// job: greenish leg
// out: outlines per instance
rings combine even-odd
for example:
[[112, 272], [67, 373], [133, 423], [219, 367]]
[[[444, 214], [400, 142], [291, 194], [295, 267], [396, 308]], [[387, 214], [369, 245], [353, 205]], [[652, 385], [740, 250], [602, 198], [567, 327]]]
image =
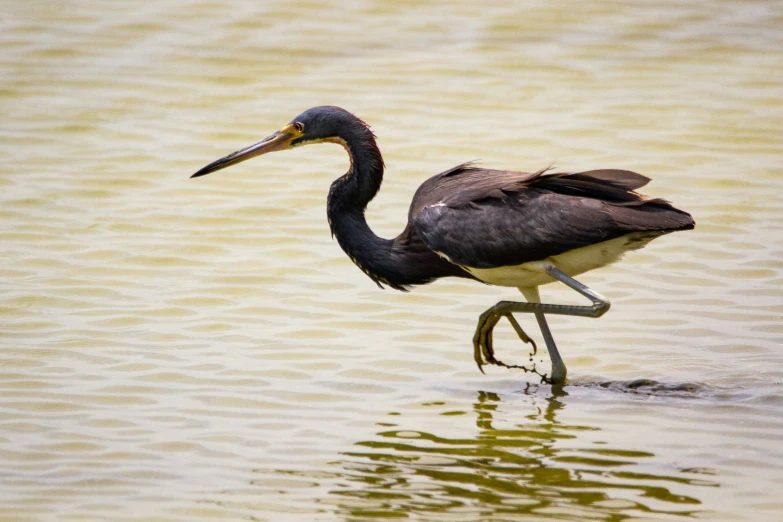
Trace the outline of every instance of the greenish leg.
[[[610, 302], [605, 298], [551, 265], [544, 268], [548, 275], [572, 288], [592, 302], [592, 306], [541, 304], [537, 288], [523, 290], [530, 302], [524, 303], [520, 302], [502, 301], [481, 314], [474, 337], [474, 356], [480, 369], [482, 364], [481, 357], [482, 352], [488, 363], [511, 367], [495, 360], [492, 345], [492, 331], [501, 317], [510, 317], [513, 312], [531, 313], [535, 315], [548, 349], [552, 365], [551, 377], [542, 376], [544, 381], [554, 384], [564, 384], [567, 373], [566, 366], [557, 348], [545, 318], [545, 313], [597, 318], [610, 309]], [[521, 330], [518, 324], [514, 327], [518, 334]], [[526, 334], [521, 340], [529, 339]]]

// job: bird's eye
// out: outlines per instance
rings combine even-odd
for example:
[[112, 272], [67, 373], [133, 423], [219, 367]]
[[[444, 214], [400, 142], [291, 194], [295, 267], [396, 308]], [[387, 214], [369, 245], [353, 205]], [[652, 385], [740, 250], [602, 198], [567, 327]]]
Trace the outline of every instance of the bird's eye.
[[304, 128], [304, 126], [303, 124], [299, 122], [295, 122], [293, 125], [295, 129], [299, 132], [303, 132]]

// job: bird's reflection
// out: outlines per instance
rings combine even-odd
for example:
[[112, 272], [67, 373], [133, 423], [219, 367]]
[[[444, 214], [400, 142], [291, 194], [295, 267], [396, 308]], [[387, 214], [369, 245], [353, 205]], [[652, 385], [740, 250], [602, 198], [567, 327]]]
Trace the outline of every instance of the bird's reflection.
[[[332, 490], [333, 502], [346, 520], [427, 515], [439, 520], [508, 520], [560, 519], [575, 520], [592, 519], [617, 521], [656, 514], [675, 519], [692, 517], [699, 512], [699, 499], [674, 491], [716, 485], [683, 477], [633, 471], [655, 456], [651, 453], [620, 449], [580, 442], [580, 437], [600, 430], [591, 426], [561, 424], [556, 418], [564, 407], [565, 391], [544, 398], [529, 390], [520, 402], [514, 396], [503, 399], [496, 393], [479, 392], [471, 412], [440, 411], [441, 419], [467, 414], [474, 414], [476, 429], [467, 437], [449, 437], [407, 429], [401, 424], [379, 432], [374, 439], [357, 443], [357, 451], [347, 453], [339, 463], [343, 480], [340, 487]], [[520, 403], [528, 407], [527, 415], [520, 415]], [[467, 432], [464, 421], [457, 430]], [[504, 400], [513, 403], [504, 409]], [[448, 421], [442, 430], [449, 431]]]

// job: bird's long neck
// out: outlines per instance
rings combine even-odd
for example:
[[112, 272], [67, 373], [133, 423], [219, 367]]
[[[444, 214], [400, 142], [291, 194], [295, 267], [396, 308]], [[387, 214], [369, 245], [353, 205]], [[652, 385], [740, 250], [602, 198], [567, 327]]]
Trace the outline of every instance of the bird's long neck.
[[384, 162], [371, 131], [366, 128], [355, 128], [345, 132], [338, 138], [332, 140], [344, 146], [350, 156], [351, 164], [349, 171], [332, 184], [327, 201], [327, 214], [331, 230], [342, 248], [355, 264], [376, 282], [398, 286], [389, 280], [389, 273], [395, 261], [393, 250], [393, 241], [381, 238], [372, 232], [365, 218], [365, 210], [368, 204], [380, 190], [384, 171]]
[[385, 284], [399, 290], [406, 290], [408, 286], [428, 283], [438, 278], [447, 276], [472, 277], [460, 268], [443, 259], [425, 245], [417, 235], [410, 222], [401, 235], [393, 240], [380, 238], [372, 232], [365, 218], [365, 209], [380, 189], [384, 171], [384, 163], [372, 132], [361, 123], [342, 130], [339, 138], [327, 140], [339, 143], [348, 151], [351, 161], [351, 166], [348, 172], [333, 183], [330, 190], [327, 205], [327, 213], [332, 233], [353, 262], [381, 287]]

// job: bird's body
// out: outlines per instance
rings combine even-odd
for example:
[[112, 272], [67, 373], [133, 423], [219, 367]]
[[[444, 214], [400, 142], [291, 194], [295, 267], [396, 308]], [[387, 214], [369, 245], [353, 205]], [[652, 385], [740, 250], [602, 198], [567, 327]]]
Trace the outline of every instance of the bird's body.
[[[566, 371], [543, 318], [545, 313], [598, 316], [608, 310], [609, 302], [570, 278], [617, 261], [625, 252], [643, 247], [654, 238], [673, 231], [694, 228], [693, 218], [664, 200], [645, 197], [635, 191], [650, 180], [632, 171], [606, 169], [574, 173], [555, 173], [545, 170], [532, 173], [484, 169], [465, 163], [427, 179], [416, 192], [409, 209], [408, 222], [402, 233], [393, 239], [381, 239], [372, 232], [364, 217], [365, 207], [379, 191], [385, 167], [370, 127], [347, 111], [336, 107], [317, 107], [304, 112], [278, 133], [213, 163], [196, 173], [194, 178], [261, 154], [313, 142], [330, 142], [342, 144], [351, 158], [351, 169], [332, 184], [328, 197], [327, 213], [332, 233], [353, 262], [380, 286], [385, 285], [400, 290], [450, 276], [474, 279], [491, 285], [519, 287], [530, 303], [500, 303], [482, 315], [474, 340], [475, 358], [481, 368], [482, 359], [505, 366], [493, 357], [491, 329], [500, 317], [508, 317], [523, 340], [530, 341], [510, 314], [514, 311], [535, 313], [553, 360], [552, 382], [563, 382]], [[538, 304], [538, 286], [559, 280], [593, 300], [593, 308]]]
[[691, 225], [691, 217], [662, 200], [646, 198], [632, 191], [648, 182], [647, 178], [628, 171], [607, 170], [570, 174], [539, 172], [529, 173], [483, 169], [462, 165], [425, 181], [414, 197], [409, 217], [416, 230], [431, 249], [481, 281], [498, 286], [531, 287], [553, 281], [528, 264], [549, 258], [565, 273], [572, 276], [615, 262], [627, 251], [637, 249], [662, 233]]

